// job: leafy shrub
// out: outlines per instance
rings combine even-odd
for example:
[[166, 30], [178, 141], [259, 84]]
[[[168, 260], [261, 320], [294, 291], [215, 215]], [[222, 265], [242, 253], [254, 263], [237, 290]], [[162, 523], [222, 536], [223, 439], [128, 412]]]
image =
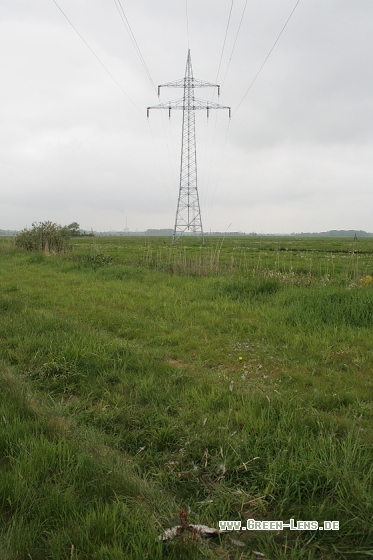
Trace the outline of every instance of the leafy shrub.
[[45, 221], [47, 222], [33, 223], [31, 229], [25, 228], [16, 236], [15, 241], [16, 246], [20, 247], [28, 251], [42, 251], [47, 254], [50, 252], [65, 253], [71, 250], [70, 239], [70, 232], [67, 227], [63, 227], [49, 221]]

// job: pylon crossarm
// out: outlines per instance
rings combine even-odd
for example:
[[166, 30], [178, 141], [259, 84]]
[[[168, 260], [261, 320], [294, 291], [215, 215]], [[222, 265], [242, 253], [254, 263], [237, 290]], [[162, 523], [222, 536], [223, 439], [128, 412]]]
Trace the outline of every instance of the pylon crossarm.
[[171, 82], [166, 83], [158, 86], [158, 96], [160, 92], [160, 88], [164, 87], [173, 88], [183, 88], [187, 87], [196, 88], [201, 88], [214, 87], [218, 88], [220, 93], [220, 85], [197, 79], [193, 78], [185, 78]]
[[201, 100], [197, 98], [193, 98], [191, 104], [186, 104], [184, 97], [179, 99], [166, 102], [157, 105], [148, 107], [147, 110], [154, 109], [182, 110], [187, 109], [195, 110], [225, 109], [231, 110], [231, 107], [225, 106], [205, 100]]
[[162, 103], [157, 105], [148, 107], [147, 109], [183, 109], [184, 107], [184, 98], [179, 98], [181, 99], [174, 100], [167, 102]]
[[197, 98], [193, 98], [193, 104], [195, 105], [194, 109], [196, 110], [201, 109], [231, 109], [230, 107], [221, 105], [217, 103], [209, 102], [211, 101], [201, 100]]

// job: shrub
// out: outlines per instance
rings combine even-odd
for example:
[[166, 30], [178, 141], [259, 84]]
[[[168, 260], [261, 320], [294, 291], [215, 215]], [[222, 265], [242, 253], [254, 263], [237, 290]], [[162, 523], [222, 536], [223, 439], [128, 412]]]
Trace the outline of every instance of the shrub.
[[16, 246], [23, 248], [28, 251], [42, 251], [46, 253], [52, 252], [65, 253], [71, 250], [70, 239], [70, 232], [67, 227], [63, 227], [49, 221], [39, 223], [35, 222], [30, 229], [25, 228], [16, 236], [15, 241]]

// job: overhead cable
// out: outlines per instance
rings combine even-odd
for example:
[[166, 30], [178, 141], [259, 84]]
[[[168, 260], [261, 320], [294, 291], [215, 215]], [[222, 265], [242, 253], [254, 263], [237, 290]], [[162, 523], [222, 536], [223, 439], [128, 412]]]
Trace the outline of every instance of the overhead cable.
[[147, 66], [144, 58], [139, 47], [131, 27], [122, 5], [121, 0], [114, 0], [116, 7], [124, 25], [128, 33], [136, 51], [139, 58], [152, 85], [157, 93], [157, 89], [154, 83], [149, 70]]
[[297, 0], [297, 1], [289, 16], [280, 32], [273, 45], [259, 69], [243, 97], [233, 113], [234, 114], [235, 114], [247, 95], [255, 82], [271, 54], [280, 38], [291, 18], [301, 0]]
[[[122, 21], [125, 28], [131, 40], [137, 54], [139, 58], [151, 84], [156, 93], [158, 91], [152, 78], [149, 70], [141, 51], [138, 43], [133, 32], [130, 24], [123, 7], [121, 0], [114, 0], [114, 2]], [[170, 150], [165, 127], [163, 113], [162, 115], [162, 120], [164, 133], [167, 149], [170, 166], [173, 182], [175, 184], [174, 170], [172, 164], [172, 159], [170, 154]], [[161, 166], [160, 166], [164, 182], [166, 186], [165, 180]], [[152, 135], [153, 144], [154, 143], [154, 139]], [[157, 159], [159, 157], [157, 152]], [[160, 160], [158, 159], [159, 163], [160, 164]], [[167, 191], [167, 185], [166, 188]], [[168, 196], [168, 190], [167, 193]]]
[[224, 39], [223, 44], [220, 60], [217, 74], [216, 79], [215, 81], [217, 82], [219, 74], [223, 56], [228, 31], [231, 17], [234, 1], [235, 0], [232, 0], [230, 10]]
[[81, 39], [97, 60], [107, 73], [121, 90], [132, 104], [136, 107], [136, 109], [140, 112], [142, 116], [145, 116], [141, 110], [131, 98], [115, 78], [96, 54], [83, 37], [55, 0], [52, 0], [57, 7]]
[[222, 86], [224, 85], [228, 71], [230, 65], [237, 41], [241, 27], [244, 16], [246, 9], [248, 0], [246, 0], [244, 7], [239, 25], [235, 39], [231, 53], [228, 63], [228, 65], [222, 82]]
[[[234, 0], [232, 0], [229, 13], [228, 20], [225, 33], [220, 59], [217, 73], [215, 82], [217, 82], [220, 71], [223, 56], [225, 48], [226, 41], [231, 18]], [[215, 142], [216, 129], [217, 125], [217, 112], [215, 118], [215, 123], [212, 142], [211, 154], [210, 163], [208, 171], [207, 178], [206, 197], [210, 180], [210, 176], [212, 164], [212, 158], [213, 150]], [[213, 100], [215, 93], [215, 88], [212, 95]]]

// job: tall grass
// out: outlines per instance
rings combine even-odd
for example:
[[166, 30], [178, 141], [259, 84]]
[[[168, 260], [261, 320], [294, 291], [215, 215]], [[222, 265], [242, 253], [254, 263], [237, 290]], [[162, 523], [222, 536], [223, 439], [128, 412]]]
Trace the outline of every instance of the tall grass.
[[[252, 549], [272, 558], [344, 559], [373, 554], [372, 383], [371, 318], [373, 294], [370, 284], [362, 285], [351, 276], [345, 252], [336, 253], [334, 275], [326, 276], [326, 261], [304, 265], [299, 255], [278, 250], [273, 240], [264, 240], [259, 252], [246, 241], [230, 239], [202, 249], [194, 243], [166, 248], [162, 240], [95, 240], [78, 240], [71, 255], [36, 259], [11, 248], [2, 250], [0, 349], [0, 463], [3, 477], [0, 486], [0, 552], [5, 559], [132, 558], [253, 558]], [[218, 527], [218, 520], [253, 519], [340, 520], [340, 531], [238, 532], [203, 543], [183, 537], [173, 544], [155, 539], [166, 528], [178, 524], [180, 507], [186, 510], [189, 522]]]

